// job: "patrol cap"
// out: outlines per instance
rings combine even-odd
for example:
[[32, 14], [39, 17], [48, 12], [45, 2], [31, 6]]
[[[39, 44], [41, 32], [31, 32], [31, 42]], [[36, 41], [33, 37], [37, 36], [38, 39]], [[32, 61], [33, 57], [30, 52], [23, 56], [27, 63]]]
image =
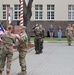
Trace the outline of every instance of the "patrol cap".
[[13, 27], [14, 26], [10, 25], [9, 24], [8, 29], [12, 29]]
[[26, 26], [23, 26], [19, 29], [27, 29]]

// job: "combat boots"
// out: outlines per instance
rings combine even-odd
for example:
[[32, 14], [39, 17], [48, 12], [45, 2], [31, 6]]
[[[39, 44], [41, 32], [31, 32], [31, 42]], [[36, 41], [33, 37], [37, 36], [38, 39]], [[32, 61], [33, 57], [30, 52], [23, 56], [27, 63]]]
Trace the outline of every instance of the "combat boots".
[[0, 75], [2, 75], [2, 71], [0, 71]]
[[71, 43], [68, 43], [68, 46], [71, 46]]
[[10, 75], [10, 72], [7, 71], [7, 75]]
[[22, 71], [17, 74], [19, 75], [26, 75], [27, 74], [26, 71]]

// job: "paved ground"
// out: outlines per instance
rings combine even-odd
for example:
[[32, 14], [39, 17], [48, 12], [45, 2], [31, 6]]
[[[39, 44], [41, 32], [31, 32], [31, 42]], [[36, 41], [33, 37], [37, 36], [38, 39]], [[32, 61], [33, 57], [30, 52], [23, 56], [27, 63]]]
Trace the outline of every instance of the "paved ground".
[[[42, 54], [36, 55], [35, 56], [35, 51], [33, 50], [27, 54], [26, 58], [27, 68], [27, 75], [74, 75], [74, 43], [72, 43], [72, 46], [67, 46], [67, 43], [45, 43], [44, 45], [44, 49]], [[14, 55], [13, 59], [14, 59], [15, 59], [15, 60], [13, 60], [11, 69], [11, 75], [18, 75], [16, 74], [20, 71], [20, 67], [19, 64], [17, 56], [18, 56], [18, 52], [15, 52]], [[4, 70], [4, 75], [5, 75], [5, 71]], [[17, 58], [17, 59], [16, 59], [15, 58]]]

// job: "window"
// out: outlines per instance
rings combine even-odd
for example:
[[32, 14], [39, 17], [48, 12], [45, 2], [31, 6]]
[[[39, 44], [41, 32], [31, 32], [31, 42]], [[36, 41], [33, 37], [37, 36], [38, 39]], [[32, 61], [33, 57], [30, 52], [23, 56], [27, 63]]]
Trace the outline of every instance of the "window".
[[74, 20], [74, 5], [68, 5], [68, 19], [70, 20]]
[[14, 5], [14, 19], [19, 20], [20, 14], [20, 5]]
[[41, 5], [35, 5], [35, 19], [37, 20], [41, 20], [43, 17], [43, 6]]
[[6, 15], [7, 17], [7, 12], [6, 14], [7, 10], [7, 7], [10, 7], [10, 5], [4, 5], [2, 6], [3, 12], [3, 20], [6, 20], [7, 19]]
[[55, 6], [53, 5], [47, 5], [47, 19], [50, 20], [54, 20], [54, 14]]

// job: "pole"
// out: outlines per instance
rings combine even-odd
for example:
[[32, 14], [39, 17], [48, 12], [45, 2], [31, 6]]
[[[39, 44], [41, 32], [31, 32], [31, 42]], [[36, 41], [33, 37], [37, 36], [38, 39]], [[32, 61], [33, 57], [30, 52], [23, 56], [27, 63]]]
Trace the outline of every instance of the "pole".
[[23, 26], [24, 25], [23, 16], [23, 0], [20, 0], [20, 26]]
[[8, 15], [9, 17], [9, 11], [10, 7], [7, 7], [6, 16], [7, 20], [6, 21], [6, 31], [7, 29], [7, 28], [9, 24]]

